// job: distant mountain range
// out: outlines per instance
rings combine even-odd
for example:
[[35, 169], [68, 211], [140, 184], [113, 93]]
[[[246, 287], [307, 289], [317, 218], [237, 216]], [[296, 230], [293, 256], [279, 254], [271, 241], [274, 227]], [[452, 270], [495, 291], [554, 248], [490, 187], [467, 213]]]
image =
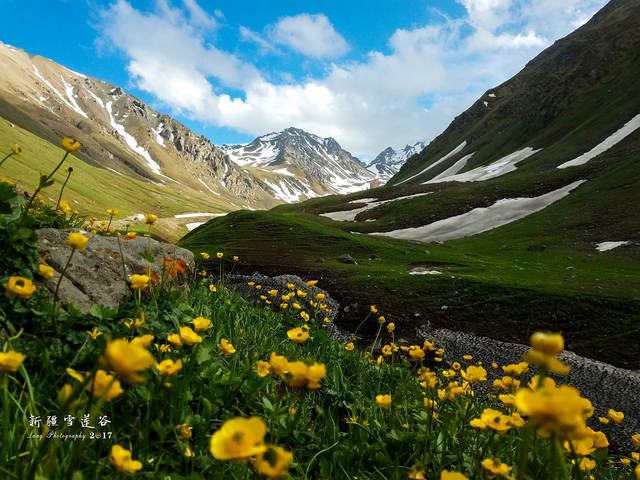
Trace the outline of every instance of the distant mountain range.
[[0, 77], [0, 116], [56, 144], [62, 136], [78, 138], [83, 146], [77, 155], [91, 165], [158, 185], [179, 184], [184, 196], [211, 195], [227, 203], [229, 210], [240, 208], [268, 208], [284, 202], [293, 202], [328, 194], [353, 192], [378, 185], [381, 181], [332, 138], [322, 138], [295, 128], [291, 128], [259, 137], [247, 145], [226, 145], [219, 147], [203, 136], [195, 133], [171, 117], [155, 111], [139, 99], [124, 92], [120, 87], [70, 70], [48, 59], [30, 54], [20, 49], [0, 43], [0, 62], [3, 66], [3, 73]]
[[295, 202], [307, 198], [328, 194], [342, 194], [362, 190], [379, 184], [375, 175], [364, 168], [358, 159], [345, 150], [332, 138], [323, 138], [296, 128], [291, 127], [279, 132], [271, 133], [258, 137], [250, 143], [241, 145], [224, 145], [220, 147], [237, 166], [249, 169], [256, 175], [279, 175], [273, 181], [265, 178], [264, 182], [273, 190], [275, 197], [286, 202]]
[[396, 174], [409, 158], [421, 152], [426, 146], [428, 142], [420, 141], [412, 145], [407, 145], [403, 148], [396, 150], [391, 147], [388, 147], [377, 155], [374, 160], [367, 165], [367, 169], [379, 177], [384, 177], [389, 178]]

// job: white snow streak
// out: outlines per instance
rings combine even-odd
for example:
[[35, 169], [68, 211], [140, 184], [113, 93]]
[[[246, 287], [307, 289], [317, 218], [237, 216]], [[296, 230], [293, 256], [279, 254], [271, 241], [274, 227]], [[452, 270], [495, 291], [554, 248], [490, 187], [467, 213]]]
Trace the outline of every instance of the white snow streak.
[[622, 127], [590, 150], [572, 160], [566, 162], [558, 166], [557, 168], [561, 169], [573, 166], [583, 165], [593, 158], [614, 146], [640, 127], [640, 113], [630, 120]]
[[559, 189], [537, 197], [527, 198], [503, 199], [499, 200], [489, 207], [475, 208], [466, 213], [445, 219], [420, 227], [402, 229], [386, 232], [371, 233], [373, 235], [382, 235], [400, 239], [421, 241], [425, 242], [450, 240], [470, 236], [493, 229], [520, 219], [541, 210], [566, 196], [586, 180], [579, 180]]
[[427, 171], [460, 152], [467, 144], [465, 139], [463, 142], [447, 154], [439, 159], [435, 163], [431, 164], [418, 173], [410, 177], [395, 184], [398, 185], [408, 181], [416, 177], [421, 175]]
[[210, 188], [202, 179], [198, 179], [200, 183], [212, 193], [212, 194], [220, 196], [219, 195], [219, 194]]
[[467, 162], [476, 152], [473, 152], [467, 155], [466, 155], [453, 164], [452, 166], [426, 182], [421, 183], [423, 184], [436, 183], [443, 181], [443, 180], [456, 174], [466, 166]]
[[457, 181], [461, 182], [476, 181], [481, 181], [497, 177], [516, 170], [516, 164], [520, 162], [541, 150], [542, 149], [534, 149], [530, 147], [519, 150], [499, 159], [489, 165], [481, 166], [463, 173], [440, 178], [439, 182], [450, 181]]
[[[425, 192], [417, 194], [394, 198], [393, 199], [370, 202], [363, 207], [345, 211], [330, 212], [319, 214], [322, 216], [338, 221], [354, 221], [356, 216], [360, 213], [384, 204], [416, 197], [427, 195], [433, 192]], [[360, 203], [374, 199], [363, 199], [361, 200], [355, 200], [349, 203]]]
[[65, 88], [65, 91], [74, 111], [75, 111], [86, 118], [89, 118], [86, 114], [79, 106], [75, 100], [73, 90], [73, 86], [65, 81], [63, 76], [60, 75], [61, 80]]
[[600, 252], [611, 250], [618, 247], [626, 245], [632, 242], [628, 241], [606, 241], [597, 244], [596, 249]]

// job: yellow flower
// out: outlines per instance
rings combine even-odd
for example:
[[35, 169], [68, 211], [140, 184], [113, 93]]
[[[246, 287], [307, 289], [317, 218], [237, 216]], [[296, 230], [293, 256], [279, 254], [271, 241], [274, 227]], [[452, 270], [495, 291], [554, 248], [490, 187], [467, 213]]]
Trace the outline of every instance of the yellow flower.
[[125, 449], [119, 445], [112, 445], [111, 454], [109, 459], [112, 465], [120, 472], [126, 474], [132, 474], [142, 469], [142, 463], [137, 460], [132, 460], [131, 451]]
[[632, 440], [636, 447], [640, 447], [640, 434], [635, 434], [632, 436]]
[[389, 345], [384, 345], [381, 350], [382, 355], [387, 356], [391, 355], [392, 353], [392, 347]]
[[297, 290], [297, 295], [302, 298], [306, 297], [307, 295], [307, 293], [300, 290]]
[[247, 285], [250, 286], [254, 286], [255, 284], [255, 282], [248, 282]]
[[91, 331], [86, 331], [92, 340], [96, 340], [99, 336], [103, 334], [103, 332], [99, 331], [97, 327], [93, 327], [95, 328]]
[[500, 459], [493, 458], [491, 459], [486, 459], [481, 462], [482, 467], [486, 470], [488, 478], [492, 479], [499, 476], [505, 478], [509, 478], [512, 469], [513, 468], [501, 462]]
[[469, 366], [466, 371], [462, 369], [460, 373], [463, 379], [470, 383], [481, 381], [486, 381], [487, 377], [486, 378], [487, 372], [483, 367], [475, 366]]
[[635, 469], [634, 472], [637, 480], [640, 480], [640, 464], [638, 464]]
[[293, 459], [293, 453], [287, 451], [278, 446], [268, 445], [267, 444], [265, 452], [259, 454], [253, 463], [254, 470], [258, 473], [265, 476], [269, 479], [279, 479], [287, 473], [289, 465]]
[[488, 408], [483, 411], [480, 418], [478, 418], [471, 420], [470, 424], [473, 428], [484, 429], [489, 428], [497, 432], [502, 433], [508, 431], [511, 427], [511, 417], [491, 408]]
[[441, 473], [441, 475], [440, 480], [470, 480], [466, 476], [459, 472], [444, 470]]
[[416, 348], [411, 348], [408, 353], [411, 361], [420, 361], [424, 359], [425, 357], [425, 351], [418, 347]]
[[[98, 369], [93, 379], [85, 386], [85, 390], [91, 393], [93, 397], [99, 398], [104, 396], [105, 401], [110, 401], [124, 392], [119, 381], [114, 376], [110, 375], [104, 370]], [[75, 379], [83, 383], [87, 375], [88, 374], [79, 372], [67, 367], [66, 372]]]
[[278, 292], [278, 290], [274, 289], [268, 291], [268, 294], [273, 297], [277, 296]]
[[191, 346], [197, 343], [202, 343], [202, 337], [195, 333], [189, 326], [184, 326], [179, 328], [179, 335], [182, 342], [183, 343], [188, 346]]
[[395, 329], [395, 324], [393, 322], [389, 322], [391, 323], [387, 324], [387, 329], [388, 333], [392, 333]]
[[200, 316], [193, 319], [192, 322], [196, 331], [198, 332], [202, 332], [208, 330], [211, 324], [211, 320]]
[[224, 258], [223, 257], [224, 254], [221, 252], [217, 252], [216, 256], [217, 256], [218, 259]]
[[521, 362], [517, 364], [509, 364], [511, 365], [502, 366], [502, 370], [504, 371], [505, 375], [512, 376], [518, 376], [523, 374], [527, 372], [529, 366], [527, 362]]
[[217, 290], [216, 286], [212, 284], [210, 286], [209, 284], [209, 288], [210, 292], [215, 293]]
[[28, 300], [35, 291], [36, 287], [30, 279], [18, 276], [11, 276], [7, 282], [3, 284], [7, 298], [12, 299], [18, 296], [24, 300]]
[[272, 351], [269, 362], [271, 369], [272, 373], [277, 376], [281, 376], [288, 373], [288, 360], [283, 356], [276, 355], [276, 353]]
[[603, 424], [607, 424], [611, 421], [608, 418], [604, 417], [598, 417], [598, 420]]
[[580, 470], [584, 472], [588, 472], [592, 470], [596, 467], [596, 461], [585, 457], [580, 460], [579, 466]]
[[408, 475], [408, 479], [413, 480], [426, 480], [426, 478], [424, 475], [424, 470], [418, 469], [417, 465], [413, 465]]
[[378, 311], [375, 305], [371, 305], [370, 308], [370, 312], [374, 314], [376, 314]]
[[287, 335], [289, 339], [290, 339], [296, 343], [300, 344], [306, 342], [309, 337], [309, 333], [305, 331], [299, 327], [297, 327], [287, 331]]
[[182, 360], [178, 359], [175, 363], [172, 359], [166, 359], [161, 362], [156, 364], [155, 366], [161, 376], [164, 377], [173, 375], [177, 373], [181, 370], [182, 366]]
[[200, 254], [204, 260], [206, 260], [210, 258], [210, 257], [209, 253], [205, 252], [201, 252]]
[[548, 437], [554, 434], [563, 440], [582, 435], [585, 429], [585, 420], [593, 415], [593, 407], [590, 401], [580, 396], [578, 389], [565, 385], [558, 387], [544, 387], [534, 391], [527, 389], [519, 389], [515, 395], [515, 405], [519, 411], [528, 416], [530, 424], [537, 429], [541, 436]]
[[145, 223], [149, 225], [150, 225], [154, 224], [157, 220], [158, 218], [156, 215], [149, 213], [145, 215]]
[[312, 287], [316, 286], [318, 282], [318, 280], [309, 280], [311, 281], [307, 281], [306, 284], [307, 286]]
[[67, 244], [76, 250], [83, 250], [86, 248], [86, 244], [88, 240], [86, 236], [81, 233], [70, 232], [66, 241]]
[[140, 336], [136, 337], [131, 340], [131, 344], [138, 345], [148, 349], [154, 339], [154, 335], [148, 334]]
[[257, 363], [256, 367], [256, 371], [260, 377], [266, 377], [271, 371], [270, 363], [265, 361], [259, 360]]
[[167, 340], [175, 347], [179, 347], [183, 345], [182, 340], [179, 333], [175, 333], [168, 335]]
[[0, 182], [5, 183], [11, 186], [15, 185], [15, 182], [14, 182], [4, 176], [0, 178]]
[[382, 315], [378, 317], [378, 323], [382, 325], [383, 324], [384, 324], [386, 320], [384, 316], [382, 316]]
[[233, 261], [235, 262], [239, 261], [239, 257], [237, 256], [233, 256]]
[[140, 291], [146, 289], [148, 285], [150, 278], [146, 275], [133, 274], [130, 278], [131, 288], [135, 290]]
[[154, 357], [141, 345], [129, 342], [125, 339], [118, 339], [114, 341], [108, 341], [105, 351], [100, 358], [100, 363], [104, 368], [112, 370], [128, 383], [140, 383], [145, 380], [137, 373], [146, 370], [152, 366], [155, 362]]
[[612, 421], [616, 424], [621, 424], [624, 418], [624, 414], [623, 412], [619, 412], [612, 409], [610, 409], [607, 414], [607, 418]]
[[564, 339], [561, 334], [548, 333], [544, 332], [537, 332], [531, 335], [530, 341], [531, 345], [534, 349], [551, 356], [554, 356], [560, 353], [564, 348]]
[[326, 297], [327, 296], [323, 293], [318, 293], [316, 296], [316, 300], [321, 301], [323, 301]]
[[268, 449], [263, 443], [266, 432], [266, 425], [263, 420], [258, 417], [252, 417], [247, 419], [239, 417], [225, 421], [221, 428], [212, 435], [210, 439], [210, 451], [213, 457], [219, 460], [225, 460], [246, 458], [261, 454]]
[[20, 155], [22, 151], [22, 148], [17, 144], [13, 144], [11, 147], [11, 149], [12, 153], [16, 155]]
[[555, 355], [549, 355], [541, 351], [533, 349], [525, 353], [522, 357], [526, 362], [548, 369], [550, 372], [562, 375], [566, 375], [570, 371], [570, 367], [559, 361]]
[[236, 350], [232, 344], [226, 339], [222, 338], [217, 346], [218, 350], [220, 351], [226, 356], [234, 354]]
[[71, 138], [65, 137], [62, 140], [61, 144], [62, 148], [68, 152], [74, 152], [78, 150], [80, 148], [81, 144], [77, 141]]
[[38, 267], [38, 275], [46, 279], [51, 278], [54, 276], [55, 271], [51, 266], [44, 264], [39, 264]]
[[391, 395], [387, 394], [381, 394], [376, 396], [376, 401], [379, 407], [383, 408], [384, 409], [389, 409], [392, 402], [392, 398]]
[[71, 395], [73, 391], [73, 386], [72, 388], [71, 384], [65, 383], [58, 393], [57, 398], [58, 403], [61, 407], [62, 406], [67, 402]]
[[350, 342], [345, 345], [345, 349], [348, 351], [350, 351], [354, 350], [355, 346], [354, 346], [353, 342]]
[[425, 407], [430, 409], [432, 410], [436, 410], [438, 406], [437, 402], [434, 400], [433, 400], [426, 397], [423, 399], [423, 403]]
[[67, 215], [70, 211], [71, 213], [71, 208], [69, 204], [66, 200], [62, 199], [59, 203], [58, 206], [58, 210], [63, 212]]
[[0, 352], [0, 371], [5, 372], [16, 372], [27, 356], [23, 354], [18, 352], [11, 350], [7, 352]]
[[192, 438], [192, 433], [193, 427], [186, 423], [175, 426], [178, 433], [179, 437], [183, 439], [187, 439]]

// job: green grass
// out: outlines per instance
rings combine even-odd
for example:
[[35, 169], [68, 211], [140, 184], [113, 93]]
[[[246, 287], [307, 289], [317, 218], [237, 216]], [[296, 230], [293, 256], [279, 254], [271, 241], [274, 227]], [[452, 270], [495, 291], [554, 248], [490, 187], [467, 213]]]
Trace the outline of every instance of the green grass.
[[[72, 208], [78, 210], [84, 215], [107, 219], [106, 210], [111, 207], [120, 210], [119, 218], [144, 213], [153, 213], [159, 216], [160, 220], [157, 233], [168, 239], [175, 239], [187, 232], [185, 228], [176, 228], [170, 217], [176, 214], [188, 212], [205, 212], [228, 211], [228, 205], [197, 192], [169, 182], [164, 186], [138, 180], [90, 165], [70, 154], [65, 164], [53, 177], [55, 184], [43, 191], [43, 199], [50, 204], [55, 204], [62, 184], [66, 177], [65, 169], [70, 166], [74, 170], [62, 197], [68, 200]], [[23, 152], [20, 156], [8, 159], [0, 168], [0, 175], [16, 182], [18, 189], [33, 192], [41, 174], [50, 174], [65, 153], [61, 148], [17, 126], [11, 127], [9, 122], [0, 117], [0, 152], [10, 152], [10, 146], [16, 143], [22, 146]], [[132, 229], [139, 229], [141, 225], [131, 222]]]

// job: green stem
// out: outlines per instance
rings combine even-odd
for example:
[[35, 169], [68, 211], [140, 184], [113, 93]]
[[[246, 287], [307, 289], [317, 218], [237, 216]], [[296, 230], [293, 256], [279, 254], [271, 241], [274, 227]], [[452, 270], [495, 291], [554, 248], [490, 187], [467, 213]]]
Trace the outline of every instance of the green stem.
[[111, 213], [110, 217], [107, 227], [107, 231], [109, 231], [112, 220], [114, 215], [112, 214]]
[[528, 456], [530, 447], [532, 442], [533, 432], [532, 428], [527, 428], [525, 431], [523, 440], [520, 446], [520, 451], [518, 467], [516, 480], [520, 480], [524, 479], [526, 472], [528, 464]]
[[0, 166], [10, 157], [15, 154], [12, 152], [10, 153], [3, 158], [1, 162], [0, 160]]
[[63, 192], [70, 177], [71, 173], [71, 171], [69, 171], [66, 179], [65, 180], [61, 189], [60, 192], [56, 205], [56, 210], [58, 210], [62, 196]]
[[22, 215], [21, 220], [25, 217], [30, 207], [40, 191], [43, 187], [43, 185], [47, 183], [55, 173], [62, 165], [70, 152], [67, 151], [60, 162], [52, 172], [45, 178], [43, 182], [41, 182], [34, 193], [31, 197], [24, 210]]
[[56, 285], [56, 288], [54, 294], [54, 309], [57, 302], [59, 289], [62, 280], [69, 266], [73, 256], [75, 249], [72, 249], [71, 253], [66, 263], [64, 268]]

